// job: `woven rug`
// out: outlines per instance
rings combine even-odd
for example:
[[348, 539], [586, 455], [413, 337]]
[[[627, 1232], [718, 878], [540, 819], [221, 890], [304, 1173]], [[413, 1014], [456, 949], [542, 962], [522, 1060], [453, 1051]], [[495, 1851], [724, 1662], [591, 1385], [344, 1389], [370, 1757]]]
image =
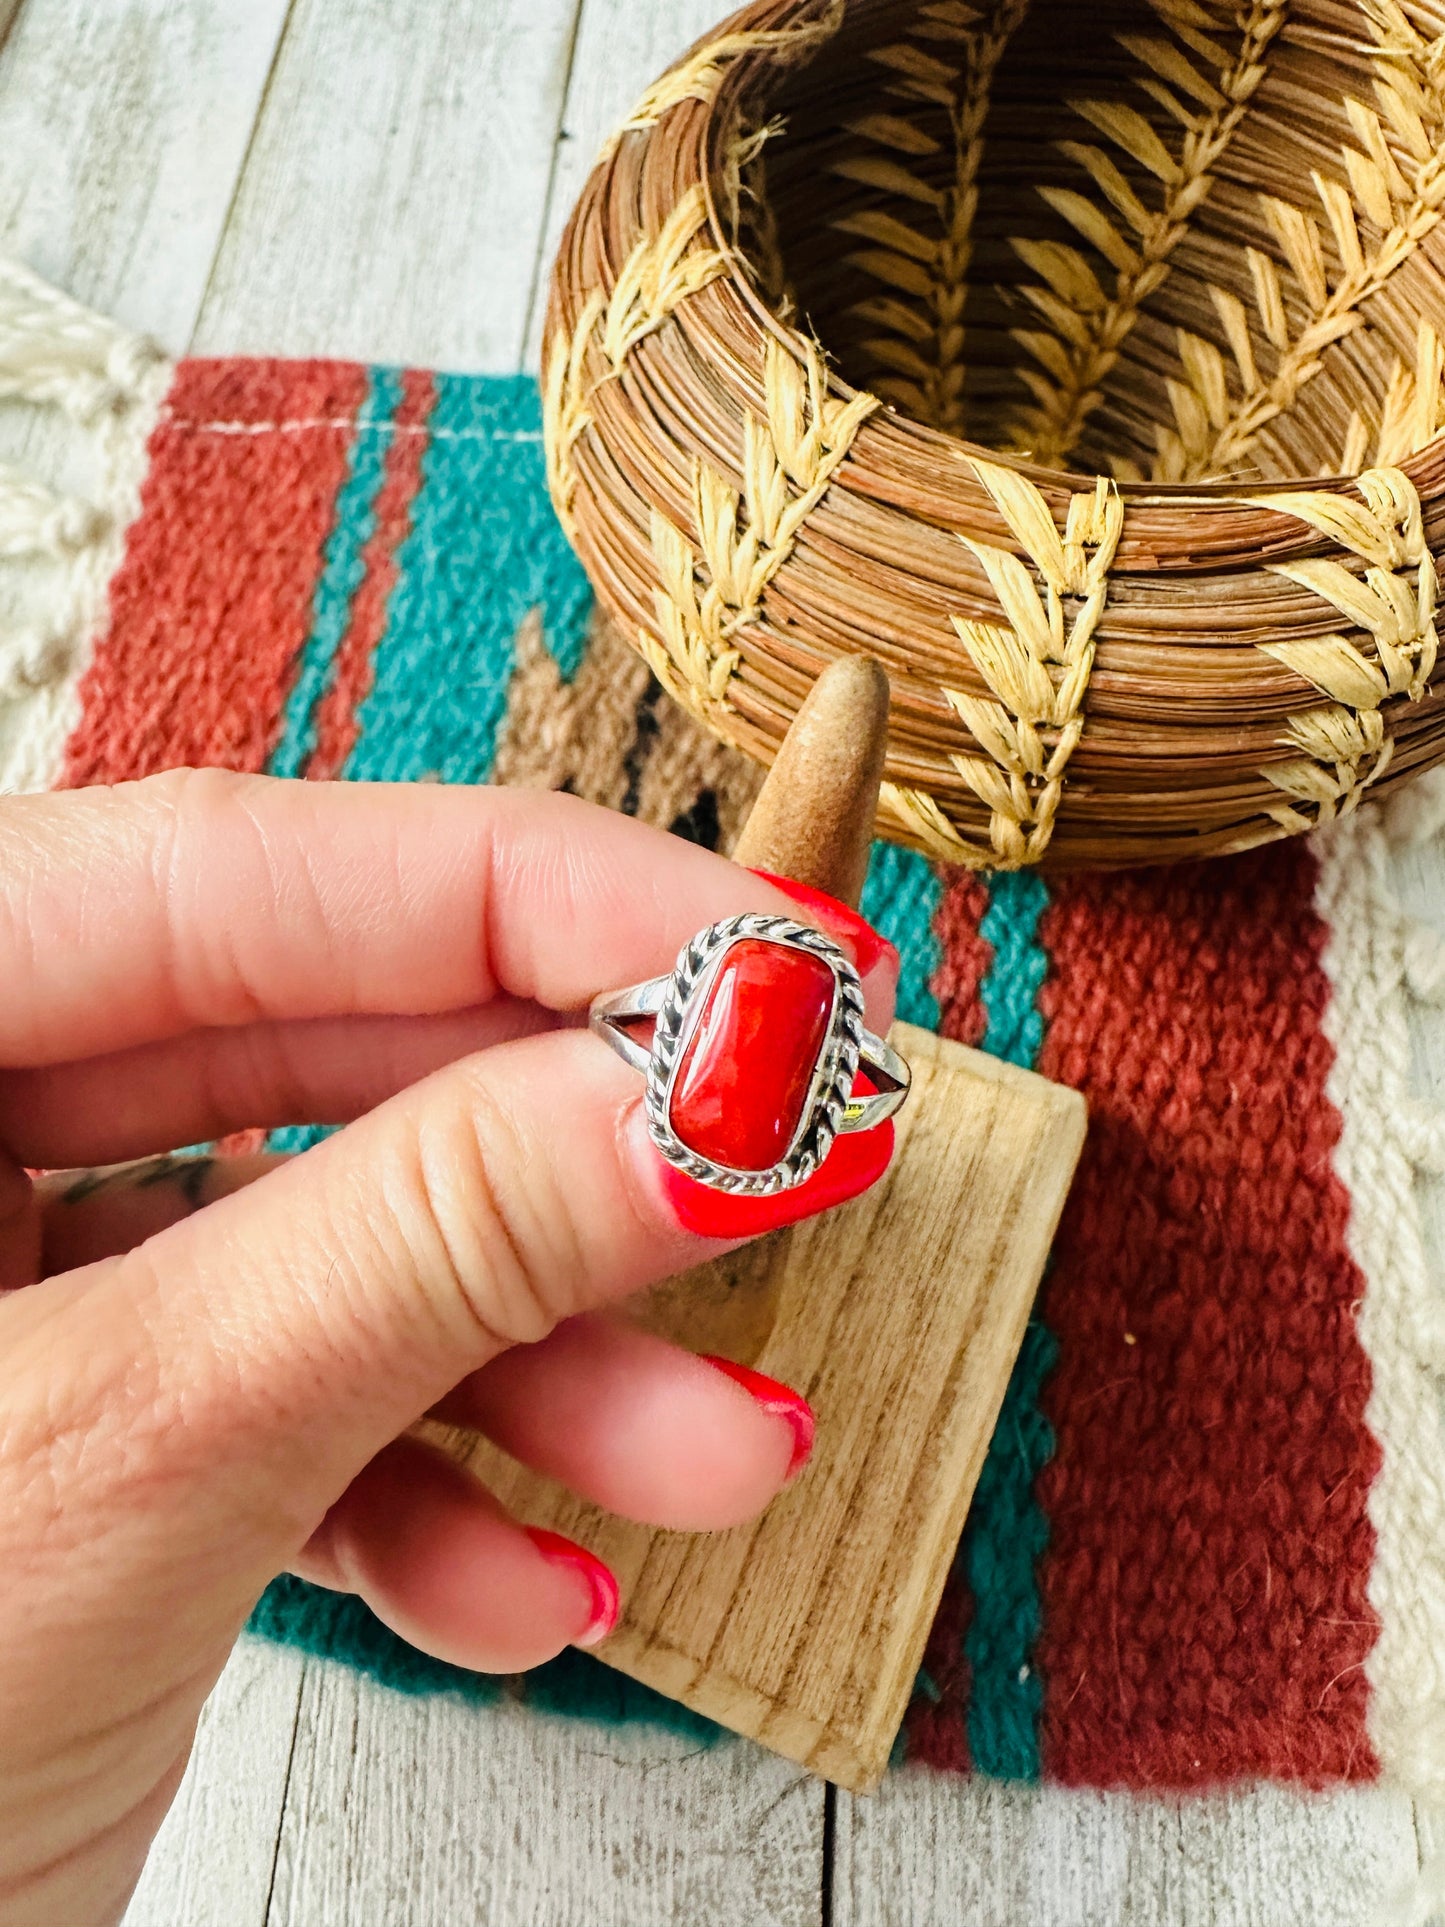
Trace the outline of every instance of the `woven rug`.
[[[1201, 868], [1072, 879], [939, 872], [909, 853], [877, 848], [864, 906], [904, 955], [902, 1014], [1085, 1091], [1093, 1120], [1084, 1159], [993, 1442], [900, 1746], [941, 1767], [1084, 1784], [1187, 1788], [1258, 1775], [1314, 1783], [1384, 1777], [1445, 1800], [1445, 1445], [1435, 1371], [1445, 1358], [1445, 1318], [1422, 1256], [1413, 1166], [1443, 1159], [1445, 1129], [1408, 1092], [1407, 1000], [1445, 992], [1442, 946], [1401, 919], [1389, 889], [1389, 841], [1445, 822], [1445, 800], [1427, 784], [1402, 797], [1390, 820], [1362, 813], [1318, 836]], [[594, 608], [545, 498], [537, 389], [531, 381], [262, 359], [169, 362], [11, 268], [0, 273], [0, 394], [65, 414], [96, 467], [88, 502], [0, 473], [0, 790], [115, 781], [178, 764], [216, 764], [312, 780], [375, 778], [561, 786], [708, 844], [728, 845], [757, 786], [756, 771], [698, 733]], [[286, 1580], [261, 1603], [255, 1629], [358, 1664], [403, 1690], [522, 1694], [540, 1708], [688, 1719], [577, 1654], [518, 1682], [481, 1681], [409, 1652], [356, 1604]]]

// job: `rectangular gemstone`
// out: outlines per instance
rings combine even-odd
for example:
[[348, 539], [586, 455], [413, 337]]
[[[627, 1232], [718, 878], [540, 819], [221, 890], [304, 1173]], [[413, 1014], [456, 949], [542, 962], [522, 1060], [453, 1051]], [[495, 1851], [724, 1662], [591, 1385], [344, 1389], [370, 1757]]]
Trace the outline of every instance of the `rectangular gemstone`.
[[690, 1149], [727, 1168], [750, 1172], [769, 1169], [785, 1156], [798, 1129], [817, 1062], [827, 1038], [835, 994], [834, 971], [821, 959], [765, 939], [746, 938], [732, 945], [724, 955], [677, 1070], [670, 1099], [669, 1120], [676, 1135]]

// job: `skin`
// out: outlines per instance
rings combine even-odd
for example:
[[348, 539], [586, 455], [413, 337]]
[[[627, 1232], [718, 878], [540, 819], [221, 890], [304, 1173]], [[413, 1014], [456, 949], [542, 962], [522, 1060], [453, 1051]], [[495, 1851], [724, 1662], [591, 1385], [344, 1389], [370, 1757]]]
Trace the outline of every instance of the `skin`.
[[[514, 1671], [589, 1635], [594, 1592], [577, 1563], [548, 1557], [475, 1480], [407, 1431], [427, 1413], [475, 1426], [596, 1503], [661, 1526], [721, 1529], [756, 1513], [787, 1478], [795, 1432], [720, 1370], [638, 1330], [608, 1310], [632, 1292], [729, 1248], [685, 1229], [640, 1115], [641, 1081], [579, 1022], [591, 994], [655, 974], [701, 926], [739, 910], [798, 912], [771, 884], [694, 847], [565, 796], [433, 787], [286, 784], [213, 772], [176, 772], [139, 784], [0, 803], [0, 1748], [0, 1918], [10, 1927], [118, 1919], [182, 1774], [201, 1707], [253, 1603], [280, 1570], [360, 1594], [385, 1622], [428, 1652], [473, 1668]], [[167, 1147], [303, 1120], [347, 1125], [303, 1158], [171, 1158]], [[869, 1025], [886, 1029], [895, 985], [887, 957], [865, 979]]]

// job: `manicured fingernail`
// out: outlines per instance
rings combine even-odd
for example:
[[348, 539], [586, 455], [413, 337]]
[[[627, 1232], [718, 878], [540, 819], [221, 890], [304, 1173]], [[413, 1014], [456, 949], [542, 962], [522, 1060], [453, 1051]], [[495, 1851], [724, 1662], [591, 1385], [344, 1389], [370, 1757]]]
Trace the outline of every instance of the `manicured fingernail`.
[[739, 1241], [794, 1223], [859, 1196], [886, 1172], [894, 1150], [894, 1128], [890, 1119], [868, 1131], [838, 1136], [820, 1168], [804, 1184], [763, 1197], [735, 1196], [699, 1183], [659, 1157], [663, 1184], [676, 1217], [685, 1230], [707, 1237]]
[[815, 1417], [809, 1404], [793, 1389], [766, 1375], [717, 1355], [701, 1354], [702, 1360], [735, 1381], [769, 1415], [783, 1420], [793, 1432], [793, 1447], [786, 1477], [789, 1482], [799, 1473], [811, 1455], [816, 1431]]
[[569, 1568], [585, 1580], [591, 1592], [591, 1616], [584, 1630], [573, 1638], [572, 1644], [589, 1648], [604, 1639], [615, 1627], [620, 1611], [620, 1590], [616, 1577], [606, 1565], [583, 1547], [561, 1535], [542, 1528], [526, 1528], [527, 1535], [539, 1551], [550, 1563]]
[[885, 959], [891, 966], [896, 980], [899, 968], [899, 954], [895, 946], [856, 911], [835, 897], [794, 880], [757, 869], [756, 874], [793, 899], [808, 915], [809, 920], [821, 926], [828, 934], [846, 939], [852, 951], [860, 976], [866, 978]]

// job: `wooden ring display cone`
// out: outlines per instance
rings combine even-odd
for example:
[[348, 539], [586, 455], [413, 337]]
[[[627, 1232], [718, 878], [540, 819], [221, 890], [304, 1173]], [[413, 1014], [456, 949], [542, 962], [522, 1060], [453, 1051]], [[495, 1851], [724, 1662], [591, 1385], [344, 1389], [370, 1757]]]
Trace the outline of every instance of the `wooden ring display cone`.
[[[896, 1024], [889, 1037], [913, 1065], [914, 1091], [897, 1120], [897, 1152], [887, 1175], [863, 1197], [661, 1286], [639, 1309], [644, 1323], [688, 1346], [765, 1372], [802, 1392], [817, 1415], [816, 1445], [806, 1473], [750, 1524], [713, 1535], [658, 1531], [604, 1514], [481, 1443], [469, 1460], [523, 1520], [574, 1536], [608, 1562], [622, 1584], [623, 1614], [597, 1657], [849, 1789], [866, 1791], [881, 1776], [901, 1722], [1085, 1132], [1080, 1095], [910, 1025]], [[854, 657], [827, 669], [796, 716], [734, 853], [737, 860], [858, 903], [868, 856], [887, 727], [888, 681], [878, 665]]]

